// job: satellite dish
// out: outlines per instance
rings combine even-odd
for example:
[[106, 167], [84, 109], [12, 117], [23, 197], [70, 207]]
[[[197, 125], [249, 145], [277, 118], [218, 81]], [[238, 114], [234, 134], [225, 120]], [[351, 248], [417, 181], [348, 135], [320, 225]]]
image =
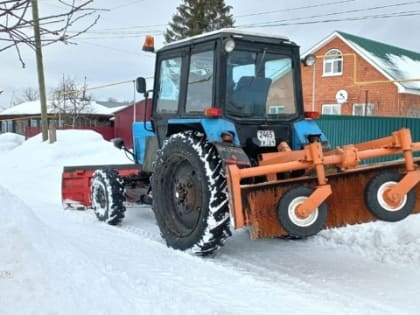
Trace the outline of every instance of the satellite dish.
[[346, 90], [342, 89], [342, 90], [337, 91], [336, 96], [336, 100], [338, 104], [342, 104], [347, 102], [348, 98], [348, 92]]

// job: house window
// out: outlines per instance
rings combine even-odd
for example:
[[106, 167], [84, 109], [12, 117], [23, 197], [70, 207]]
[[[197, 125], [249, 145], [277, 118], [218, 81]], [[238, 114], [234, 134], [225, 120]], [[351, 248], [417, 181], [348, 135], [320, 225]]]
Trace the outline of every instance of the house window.
[[374, 104], [370, 103], [367, 104], [361, 103], [357, 104], [353, 104], [352, 115], [357, 116], [372, 116], [374, 112]]
[[31, 119], [30, 122], [30, 126], [33, 127], [40, 127], [40, 120], [38, 119]]
[[341, 51], [337, 49], [332, 49], [327, 52], [324, 57], [323, 66], [323, 75], [326, 76], [330, 76], [341, 75], [343, 71], [343, 57]]
[[323, 104], [322, 107], [322, 114], [325, 115], [341, 115], [341, 104]]
[[11, 120], [5, 120], [7, 121], [2, 121], [1, 131], [4, 132], [14, 132], [13, 127], [13, 121]]

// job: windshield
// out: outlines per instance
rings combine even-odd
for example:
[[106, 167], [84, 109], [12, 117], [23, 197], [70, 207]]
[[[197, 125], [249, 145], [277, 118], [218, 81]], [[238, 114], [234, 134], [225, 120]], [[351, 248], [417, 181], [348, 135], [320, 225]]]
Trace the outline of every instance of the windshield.
[[292, 114], [296, 113], [294, 86], [294, 81], [292, 67], [292, 61], [289, 56], [268, 52], [264, 50], [260, 52], [241, 50], [235, 50], [228, 56], [227, 73], [226, 102], [226, 112], [232, 116], [260, 118], [274, 118], [279, 115], [286, 114]]

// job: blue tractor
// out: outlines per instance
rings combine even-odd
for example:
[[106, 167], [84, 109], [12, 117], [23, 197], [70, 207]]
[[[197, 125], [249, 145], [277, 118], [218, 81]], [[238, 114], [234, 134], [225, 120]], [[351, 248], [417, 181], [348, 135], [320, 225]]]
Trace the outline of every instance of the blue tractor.
[[[293, 149], [300, 149], [309, 142], [318, 141], [326, 144], [327, 140], [313, 119], [305, 119], [301, 87], [299, 47], [287, 38], [240, 31], [236, 29], [223, 29], [217, 31], [168, 44], [156, 52], [156, 63], [153, 90], [148, 91], [145, 78], [137, 78], [137, 90], [147, 98], [152, 93], [152, 120], [133, 123], [134, 153], [135, 161], [141, 168], [138, 176], [131, 178], [133, 182], [142, 182], [143, 193], [140, 198], [141, 202], [151, 203], [162, 235], [168, 246], [183, 250], [189, 250], [202, 255], [210, 254], [219, 248], [231, 234], [231, 219], [225, 173], [225, 165], [233, 163], [242, 167], [258, 166], [258, 156], [263, 153], [276, 152], [280, 143], [286, 143]], [[114, 212], [118, 218], [124, 209], [121, 201]], [[92, 203], [95, 209], [96, 190], [93, 189]], [[123, 149], [123, 143], [117, 140], [117, 146]], [[279, 174], [279, 176], [296, 176], [297, 174]], [[112, 178], [118, 177], [114, 171]], [[258, 178], [254, 178], [252, 182], [258, 182]], [[314, 61], [309, 58], [304, 62]], [[107, 177], [100, 172], [100, 177]]]
[[[415, 207], [420, 212], [420, 200], [414, 195], [420, 191], [420, 168], [412, 153], [420, 150], [420, 143], [412, 143], [409, 129], [403, 129], [387, 137], [356, 145], [348, 145], [328, 151], [328, 141], [310, 114], [304, 112], [301, 83], [300, 66], [314, 64], [314, 55], [300, 61], [299, 47], [285, 37], [246, 32], [235, 29], [223, 29], [169, 44], [157, 51], [153, 90], [147, 90], [145, 78], [137, 78], [137, 90], [147, 98], [152, 91], [151, 109], [146, 107], [145, 112], [151, 112], [151, 118], [133, 123], [133, 152], [126, 149], [121, 139], [114, 142], [117, 147], [131, 153], [135, 161], [133, 165], [64, 167], [62, 188], [63, 202], [67, 205], [73, 203], [93, 208], [98, 219], [114, 225], [120, 223], [124, 216], [126, 200], [151, 205], [162, 236], [170, 247], [205, 256], [213, 253], [220, 248], [231, 234], [231, 228], [249, 227], [251, 238], [286, 236], [297, 238], [311, 236], [326, 228], [371, 221], [376, 218], [387, 221], [398, 221], [409, 215]], [[399, 153], [405, 160], [358, 168], [359, 161]], [[146, 50], [154, 50], [146, 44]]]

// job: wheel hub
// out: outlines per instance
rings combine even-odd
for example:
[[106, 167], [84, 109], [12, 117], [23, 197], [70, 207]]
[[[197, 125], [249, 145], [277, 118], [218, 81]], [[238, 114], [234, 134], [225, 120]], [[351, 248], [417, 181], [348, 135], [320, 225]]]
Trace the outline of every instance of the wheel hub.
[[201, 187], [195, 175], [196, 175], [192, 166], [189, 162], [184, 160], [175, 166], [173, 192], [173, 196], [174, 212], [177, 218], [178, 222], [188, 229], [193, 229], [197, 222], [201, 209], [201, 202], [200, 191]]
[[96, 185], [95, 188], [95, 194], [94, 192], [96, 206], [100, 206], [101, 209], [104, 209], [106, 206], [106, 199], [105, 192], [102, 186], [98, 185]]
[[191, 199], [193, 199], [192, 185], [190, 181], [184, 179], [176, 183], [175, 188], [175, 194], [177, 205], [185, 207], [190, 209], [193, 204], [193, 203]]
[[298, 197], [293, 200], [290, 204], [288, 209], [290, 220], [295, 224], [302, 227], [309, 226], [315, 222], [317, 220], [318, 216], [318, 209], [316, 209], [312, 212], [305, 216], [306, 212], [302, 209], [301, 205], [306, 201], [307, 197]]
[[380, 186], [378, 190], [377, 196], [379, 204], [385, 209], [389, 211], [397, 211], [401, 209], [405, 204], [407, 199], [406, 195], [402, 196], [398, 194], [391, 194], [391, 188], [397, 184], [396, 182], [387, 182]]

